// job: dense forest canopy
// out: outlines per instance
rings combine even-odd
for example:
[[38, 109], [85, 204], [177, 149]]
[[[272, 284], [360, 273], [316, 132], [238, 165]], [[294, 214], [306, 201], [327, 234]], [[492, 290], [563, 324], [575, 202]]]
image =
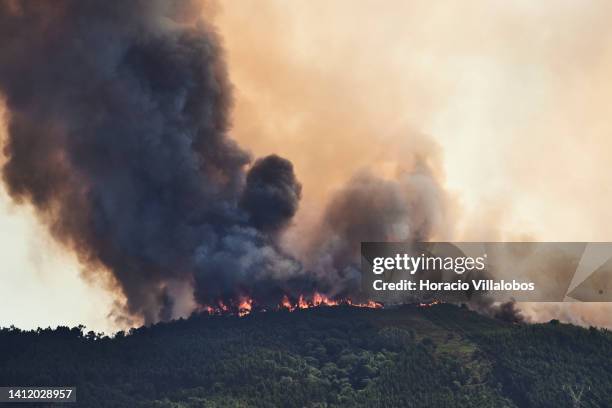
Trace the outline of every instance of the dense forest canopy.
[[427, 309], [409, 305], [391, 309], [363, 309], [345, 306], [251, 314], [246, 317], [196, 315], [190, 318], [119, 333], [113, 338], [85, 331], [83, 327], [23, 331], [11, 327], [0, 330], [0, 383], [4, 385], [77, 386], [77, 406], [90, 407], [433, 407], [467, 406], [517, 407], [612, 406], [612, 334], [605, 330], [580, 328], [555, 321], [545, 324], [513, 324], [487, 318], [457, 306], [441, 304]]

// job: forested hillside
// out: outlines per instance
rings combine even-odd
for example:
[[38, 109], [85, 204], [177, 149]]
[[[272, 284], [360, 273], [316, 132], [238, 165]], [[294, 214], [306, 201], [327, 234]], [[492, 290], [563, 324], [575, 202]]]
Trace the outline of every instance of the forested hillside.
[[261, 313], [243, 317], [201, 316], [139, 329], [111, 338], [84, 332], [82, 328], [61, 327], [54, 330], [22, 331], [7, 328], [0, 331], [0, 385], [73, 385], [77, 387], [78, 406], [85, 407], [493, 407], [612, 407], [612, 334], [607, 331], [580, 328], [555, 322], [535, 325], [512, 324], [490, 319], [456, 306], [443, 304], [427, 308], [408, 306], [390, 309], [364, 309], [345, 306]]

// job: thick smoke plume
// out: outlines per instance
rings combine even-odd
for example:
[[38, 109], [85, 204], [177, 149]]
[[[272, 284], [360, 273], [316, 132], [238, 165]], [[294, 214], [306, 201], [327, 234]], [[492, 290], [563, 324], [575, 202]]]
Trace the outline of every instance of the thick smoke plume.
[[321, 291], [330, 296], [355, 296], [358, 291], [359, 241], [412, 241], [429, 239], [446, 223], [447, 197], [430, 164], [422, 157], [412, 157], [413, 163], [388, 179], [363, 170], [331, 198], [315, 235], [308, 237], [308, 249], [299, 261], [282, 248], [281, 239], [297, 210], [302, 191], [290, 161], [274, 155], [254, 160], [229, 137], [232, 95], [219, 38], [209, 24], [193, 17], [203, 14], [197, 3], [185, 1], [151, 1], [105, 2], [82, 0], [61, 0], [54, 2], [0, 2], [0, 90], [8, 110], [8, 134], [4, 149], [6, 160], [2, 174], [6, 189], [16, 202], [31, 203], [56, 239], [75, 252], [90, 273], [107, 270], [127, 301], [126, 312], [150, 322], [172, 318], [207, 305], [229, 305], [247, 296], [263, 305], [278, 302], [284, 295], [295, 296], [304, 292]]
[[237, 295], [239, 291], [253, 291], [259, 281], [287, 279], [301, 270], [299, 264], [279, 250], [274, 238], [295, 213], [301, 192], [290, 162], [276, 156], [259, 159], [245, 175], [251, 157], [228, 137], [231, 92], [219, 39], [206, 23], [189, 17], [200, 15], [197, 5], [184, 1], [150, 1], [108, 2], [81, 0], [0, 2], [0, 90], [8, 109], [8, 139], [4, 148], [7, 161], [3, 169], [3, 180], [10, 195], [19, 202], [31, 202], [56, 239], [77, 252], [81, 261], [93, 269], [109, 269], [126, 298], [129, 313], [142, 316], [150, 322], [175, 316], [174, 302], [185, 295], [183, 288], [193, 285], [197, 303], [204, 303]]
[[257, 160], [248, 173], [241, 204], [248, 214], [251, 222], [256, 228], [269, 232], [277, 231], [287, 225], [296, 213], [301, 193], [301, 186], [294, 175], [292, 163], [274, 154], [263, 159]]
[[328, 286], [330, 291], [340, 291], [357, 292], [360, 279], [360, 245], [361, 241], [398, 242], [409, 242], [426, 241], [441, 230], [446, 221], [447, 207], [447, 196], [439, 181], [435, 178], [426, 162], [419, 159], [412, 169], [400, 170], [396, 178], [384, 179], [364, 170], [356, 175], [339, 191], [333, 196], [327, 207], [320, 227], [313, 241], [308, 258], [310, 260], [309, 269], [318, 276], [318, 281]]

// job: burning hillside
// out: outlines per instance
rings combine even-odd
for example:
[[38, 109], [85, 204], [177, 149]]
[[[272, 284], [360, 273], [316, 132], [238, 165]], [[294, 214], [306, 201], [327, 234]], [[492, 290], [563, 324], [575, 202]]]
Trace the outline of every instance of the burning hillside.
[[428, 158], [422, 154], [430, 149], [416, 147], [409, 168], [398, 168], [397, 176], [384, 178], [364, 169], [334, 194], [306, 240], [306, 250], [283, 241], [297, 211], [303, 190], [290, 161], [274, 154], [255, 159], [231, 138], [232, 91], [220, 39], [205, 17], [201, 1], [94, 2], [77, 0], [61, 0], [53, 2], [0, 2], [0, 92], [7, 107], [7, 135], [3, 146], [6, 159], [1, 172], [4, 186], [15, 202], [31, 205], [56, 240], [77, 255], [87, 274], [103, 274], [126, 303], [122, 312], [150, 323], [188, 315], [195, 310], [242, 315], [271, 306], [289, 309], [339, 304], [378, 306], [351, 302], [359, 297], [359, 242], [427, 240], [445, 219], [446, 195]]

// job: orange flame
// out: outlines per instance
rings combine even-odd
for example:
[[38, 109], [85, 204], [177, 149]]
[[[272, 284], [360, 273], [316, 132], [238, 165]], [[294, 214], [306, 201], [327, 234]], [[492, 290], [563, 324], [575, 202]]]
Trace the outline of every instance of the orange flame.
[[287, 295], [284, 295], [282, 299], [280, 307], [283, 308], [287, 309], [290, 311], [291, 311], [295, 310], [295, 306], [292, 305]]
[[354, 303], [350, 301], [350, 298], [347, 303], [352, 306], [356, 307], [367, 308], [382, 308], [383, 306], [382, 304], [371, 300], [366, 301], [368, 302], [358, 303]]
[[298, 300], [297, 307], [301, 309], [304, 309], [309, 307], [309, 306], [306, 300], [305, 300], [303, 295], [300, 295]]
[[250, 298], [245, 297], [241, 299], [241, 300], [238, 307], [238, 315], [241, 317], [248, 315], [251, 312], [253, 300]]

